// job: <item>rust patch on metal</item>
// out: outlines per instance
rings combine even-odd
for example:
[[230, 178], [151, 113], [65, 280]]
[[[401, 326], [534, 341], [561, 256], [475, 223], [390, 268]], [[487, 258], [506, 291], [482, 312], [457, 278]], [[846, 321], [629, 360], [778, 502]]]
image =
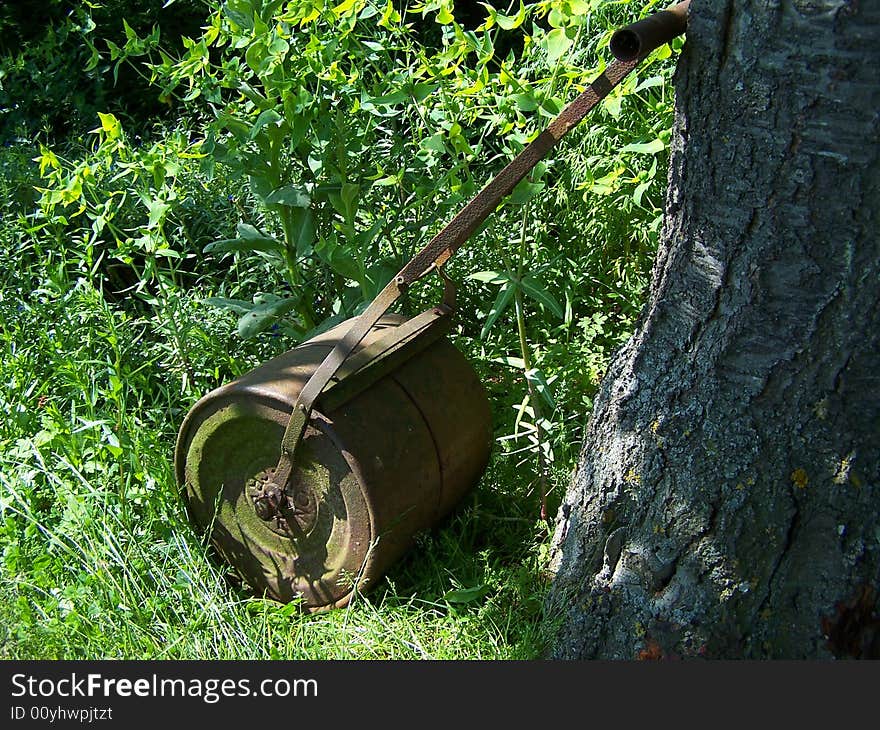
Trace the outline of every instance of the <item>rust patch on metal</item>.
[[657, 48], [671, 41], [686, 30], [690, 0], [686, 0], [618, 30], [613, 34], [609, 45], [613, 54], [618, 60], [629, 61], [643, 59]]

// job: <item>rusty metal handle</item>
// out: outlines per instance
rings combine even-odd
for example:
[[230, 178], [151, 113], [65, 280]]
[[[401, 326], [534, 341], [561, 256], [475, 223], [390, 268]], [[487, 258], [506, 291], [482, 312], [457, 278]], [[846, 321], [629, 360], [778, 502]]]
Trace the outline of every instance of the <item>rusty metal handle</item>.
[[671, 42], [676, 37], [685, 32], [690, 0], [686, 0], [618, 30], [612, 36], [610, 43], [610, 51], [619, 61], [630, 61], [644, 58], [661, 45]]

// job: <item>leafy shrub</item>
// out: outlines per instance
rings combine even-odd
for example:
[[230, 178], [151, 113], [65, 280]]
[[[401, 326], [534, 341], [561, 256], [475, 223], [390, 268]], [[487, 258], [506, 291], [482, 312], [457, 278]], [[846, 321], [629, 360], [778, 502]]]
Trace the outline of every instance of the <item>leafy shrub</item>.
[[82, 0], [72, 3], [59, 0], [19, 0], [0, 6], [0, 141], [22, 137], [30, 140], [40, 134], [45, 142], [74, 139], [91, 127], [98, 112], [113, 112], [141, 131], [154, 119], [171, 118], [169, 100], [150, 87], [141, 70], [133, 66], [118, 68], [110, 62], [110, 48], [123, 46], [136, 34], [152, 35], [157, 43], [162, 36], [176, 37], [198, 31], [204, 16], [201, 3], [196, 0], [178, 0], [164, 5], [153, 0], [113, 0], [97, 3]]
[[[80, 268], [94, 273], [98, 261], [113, 289], [175, 286], [187, 280], [186, 271], [234, 260], [233, 277], [206, 279], [215, 290], [205, 301], [236, 313], [238, 334], [247, 339], [269, 330], [294, 342], [359, 311], [428, 239], [601, 70], [609, 31], [594, 33], [626, 19], [627, 6], [590, 0], [547, 0], [501, 12], [486, 4], [480, 24], [461, 25], [450, 0], [434, 0], [400, 11], [391, 1], [349, 0], [339, 3], [232, 0], [214, 5], [199, 37], [181, 39], [185, 53], [174, 55], [159, 45], [157, 32], [141, 36], [126, 24], [126, 44], [107, 44], [113, 68], [145, 68], [161, 93], [190, 109], [188, 125], [140, 149], [126, 140], [115, 117], [102, 114], [101, 142], [82, 158], [61, 165], [48, 149], [41, 154], [41, 172], [47, 176], [39, 214], [60, 248], [76, 240]], [[560, 453], [565, 464], [608, 358], [627, 333], [646, 282], [660, 220], [665, 153], [672, 113], [666, 48], [630, 77], [525, 180], [450, 265], [454, 278], [473, 281], [460, 296], [462, 346], [477, 357], [488, 381], [498, 380], [507, 399], [502, 436], [539, 455], [545, 476]], [[198, 190], [215, 191], [199, 237], [188, 229]], [[403, 305], [412, 310], [430, 303], [438, 288], [429, 284], [410, 293]], [[573, 360], [591, 363], [587, 369], [570, 367]]]

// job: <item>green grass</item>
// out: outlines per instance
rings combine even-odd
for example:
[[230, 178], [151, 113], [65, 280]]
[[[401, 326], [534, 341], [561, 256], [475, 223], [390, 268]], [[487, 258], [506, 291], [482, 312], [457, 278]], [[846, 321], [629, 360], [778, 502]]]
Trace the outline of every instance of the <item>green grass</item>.
[[[227, 338], [211, 332], [205, 309], [182, 295], [178, 314], [196, 353], [200, 341], [209, 349], [190, 359], [200, 381], [184, 394], [184, 372], [152, 318], [137, 318], [109, 303], [89, 284], [82, 280], [28, 293], [7, 286], [0, 301], [4, 381], [0, 477], [0, 543], [3, 547], [0, 615], [0, 655], [9, 658], [526, 658], [538, 655], [545, 639], [541, 621], [543, 580], [534, 520], [511, 499], [509, 464], [498, 458], [476, 493], [438, 530], [421, 536], [411, 554], [368, 596], [358, 596], [349, 609], [309, 616], [289, 607], [251, 597], [246, 589], [231, 584], [186, 519], [172, 471], [171, 454], [183, 407], [214, 380], [211, 365]], [[471, 602], [468, 594], [448, 591], [482, 587]]]

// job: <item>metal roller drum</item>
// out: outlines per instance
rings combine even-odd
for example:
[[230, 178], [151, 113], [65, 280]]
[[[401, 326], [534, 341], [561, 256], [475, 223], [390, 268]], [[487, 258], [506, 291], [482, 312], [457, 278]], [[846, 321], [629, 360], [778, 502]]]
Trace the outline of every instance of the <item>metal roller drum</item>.
[[[435, 524], [476, 484], [485, 469], [491, 445], [491, 416], [486, 393], [468, 361], [442, 336], [341, 403], [324, 410], [319, 399], [298, 449], [296, 468], [284, 491], [267, 501], [266, 492], [279, 457], [281, 439], [300, 390], [350, 324], [349, 320], [208, 394], [191, 409], [180, 429], [175, 459], [177, 474], [192, 521], [208, 532], [216, 550], [256, 592], [286, 602], [299, 597], [307, 611], [347, 605], [355, 586], [366, 591], [409, 546], [417, 533]], [[393, 314], [380, 320], [360, 344], [361, 350], [404, 322]]]

